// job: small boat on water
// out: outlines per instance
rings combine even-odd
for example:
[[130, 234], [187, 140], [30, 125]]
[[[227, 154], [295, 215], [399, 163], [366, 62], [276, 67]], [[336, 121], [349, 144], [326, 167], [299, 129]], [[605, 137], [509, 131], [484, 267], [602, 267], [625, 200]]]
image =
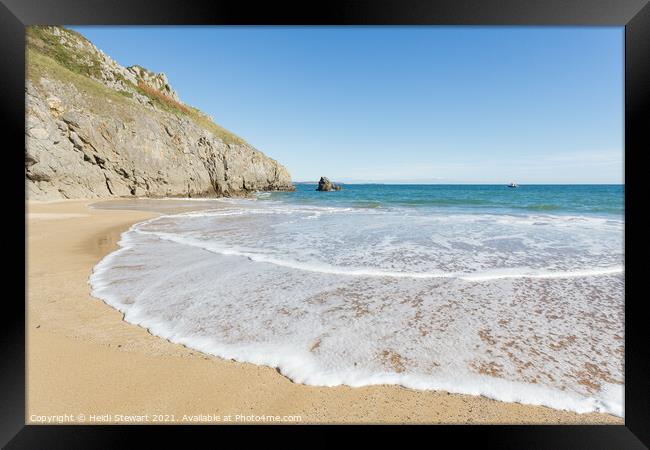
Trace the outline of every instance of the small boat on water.
[[506, 185], [510, 188], [515, 188], [519, 187], [517, 183], [513, 182], [512, 182], [508, 185]]

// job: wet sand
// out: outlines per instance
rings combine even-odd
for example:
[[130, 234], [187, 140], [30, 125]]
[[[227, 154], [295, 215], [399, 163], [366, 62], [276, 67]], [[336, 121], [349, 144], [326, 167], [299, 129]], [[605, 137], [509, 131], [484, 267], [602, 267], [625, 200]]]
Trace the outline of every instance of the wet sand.
[[433, 391], [418, 391], [395, 386], [344, 387], [314, 387], [294, 383], [271, 368], [236, 362], [206, 355], [151, 335], [143, 328], [124, 322], [121, 313], [90, 295], [89, 276], [95, 264], [104, 256], [116, 249], [120, 234], [132, 224], [156, 215], [147, 211], [90, 209], [91, 201], [64, 201], [51, 203], [29, 202], [27, 206], [27, 403], [26, 423], [40, 423], [49, 420], [53, 423], [296, 423], [295, 416], [301, 417], [299, 423], [498, 423], [521, 424], [594, 423], [623, 424], [623, 419], [605, 414], [580, 414], [543, 407], [501, 402], [481, 397]]

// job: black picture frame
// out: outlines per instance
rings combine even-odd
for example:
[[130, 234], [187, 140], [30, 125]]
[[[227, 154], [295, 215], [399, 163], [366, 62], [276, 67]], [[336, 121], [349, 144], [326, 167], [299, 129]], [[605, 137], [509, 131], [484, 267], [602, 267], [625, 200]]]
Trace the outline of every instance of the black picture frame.
[[[5, 203], [11, 206], [6, 216], [16, 229], [4, 235], [5, 242], [19, 242], [14, 236], [26, 237], [25, 224], [24, 157], [18, 149], [24, 145], [25, 26], [36, 24], [93, 25], [195, 24], [270, 25], [391, 25], [500, 25], [625, 26], [625, 213], [626, 234], [625, 371], [625, 424], [618, 426], [593, 425], [521, 426], [419, 426], [404, 427], [409, 433], [436, 434], [434, 442], [431, 437], [421, 436], [434, 445], [443, 436], [457, 443], [473, 438], [482, 446], [505, 448], [591, 448], [624, 449], [647, 448], [650, 442], [650, 383], [647, 318], [643, 313], [647, 296], [640, 290], [645, 268], [641, 232], [644, 201], [641, 192], [644, 166], [642, 156], [648, 148], [650, 73], [650, 7], [647, 0], [446, 0], [442, 1], [408, 0], [324, 0], [300, 3], [287, 1], [257, 2], [230, 0], [203, 1], [143, 0], [0, 0], [0, 91], [3, 155], [9, 163], [4, 165]], [[134, 434], [146, 432], [151, 446], [156, 439], [168, 442], [170, 430], [189, 440], [188, 434], [231, 433], [242, 431], [239, 427], [187, 426], [160, 427], [140, 426], [59, 426], [25, 425], [25, 320], [26, 278], [25, 245], [17, 245], [5, 273], [18, 288], [15, 294], [4, 293], [2, 304], [0, 387], [0, 443], [10, 448], [108, 448], [129, 446]], [[324, 427], [273, 427], [273, 433], [287, 434], [287, 438], [313, 440], [313, 431], [323, 431]], [[393, 435], [394, 427], [375, 427], [371, 434], [383, 440]], [[255, 431], [271, 431], [270, 427], [254, 426]]]

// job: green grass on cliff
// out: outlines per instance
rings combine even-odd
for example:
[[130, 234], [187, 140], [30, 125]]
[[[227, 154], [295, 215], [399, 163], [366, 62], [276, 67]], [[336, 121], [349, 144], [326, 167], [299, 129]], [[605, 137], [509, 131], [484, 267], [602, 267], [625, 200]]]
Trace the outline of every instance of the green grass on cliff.
[[[30, 26], [26, 28], [26, 37], [27, 47], [35, 50], [49, 57], [67, 69], [78, 74], [91, 77], [99, 78], [101, 75], [98, 61], [94, 61], [90, 54], [86, 52], [78, 51], [74, 51], [61, 44], [57, 36], [47, 31], [46, 27], [40, 26]], [[86, 40], [77, 33], [73, 34], [84, 40]], [[71, 32], [70, 30], [65, 30]]]
[[[75, 51], [61, 44], [58, 37], [47, 30], [47, 27], [37, 26], [28, 26], [26, 32], [27, 54], [26, 52], [27, 76], [33, 83], [38, 84], [41, 78], [55, 77], [60, 80], [72, 83], [84, 92], [102, 98], [106, 98], [129, 105], [134, 105], [133, 93], [111, 89], [95, 79], [101, 78], [101, 73], [98, 62], [93, 60], [91, 52]], [[215, 123], [196, 108], [180, 103], [158, 91], [141, 84], [135, 85], [123, 78], [123, 82], [132, 86], [134, 91], [146, 96], [157, 109], [180, 116], [188, 117], [199, 126], [205, 129], [228, 144], [245, 144], [244, 140]], [[83, 36], [71, 30], [61, 28], [66, 32], [71, 33], [75, 38], [86, 40]]]
[[[101, 101], [94, 102], [93, 107], [97, 112], [101, 112], [107, 105], [106, 100], [114, 103], [123, 104], [129, 106], [133, 103], [128, 99], [130, 93], [113, 90], [98, 82], [88, 77], [72, 71], [64, 67], [52, 58], [32, 49], [28, 47], [26, 55], [26, 75], [28, 80], [37, 85], [41, 82], [41, 78], [53, 78], [66, 83], [70, 83], [77, 87], [78, 90], [87, 94], [92, 98], [101, 99]], [[132, 120], [128, 115], [124, 115], [119, 118], [127, 122]]]

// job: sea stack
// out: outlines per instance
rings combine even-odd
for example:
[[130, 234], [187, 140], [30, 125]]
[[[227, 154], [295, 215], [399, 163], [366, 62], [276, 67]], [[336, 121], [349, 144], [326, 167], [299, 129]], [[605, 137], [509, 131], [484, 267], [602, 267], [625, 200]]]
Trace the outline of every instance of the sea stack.
[[337, 185], [333, 183], [326, 177], [321, 177], [316, 190], [319, 191], [337, 191], [342, 189], [340, 185]]

